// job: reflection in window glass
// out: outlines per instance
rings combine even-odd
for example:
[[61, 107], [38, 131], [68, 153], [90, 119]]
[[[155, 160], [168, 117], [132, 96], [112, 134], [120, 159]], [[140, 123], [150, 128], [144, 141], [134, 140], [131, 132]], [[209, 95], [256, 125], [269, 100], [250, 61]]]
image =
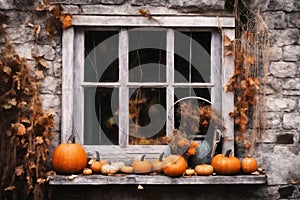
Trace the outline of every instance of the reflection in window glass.
[[118, 104], [118, 89], [114, 88], [92, 87], [85, 87], [84, 90], [84, 102], [85, 100], [84, 109], [84, 143], [87, 145], [99, 145], [97, 144], [105, 145], [118, 144], [119, 137], [118, 116], [117, 118]]
[[135, 145], [137, 144], [141, 145], [160, 144], [165, 144], [164, 136], [166, 136], [166, 129], [165, 125], [166, 119], [166, 111], [165, 113], [166, 105], [166, 89], [162, 88], [140, 88], [136, 89], [130, 89], [129, 112], [129, 134], [130, 132], [129, 140], [129, 144]]
[[118, 58], [119, 50], [118, 51], [119, 45], [119, 36], [117, 31], [89, 31], [85, 33], [85, 56], [84, 79], [85, 82], [117, 82], [119, 79], [119, 62]]
[[175, 55], [174, 54], [175, 73], [175, 82], [187, 82], [191, 83], [196, 82], [209, 83], [211, 82], [210, 78], [211, 74], [210, 64], [211, 34], [210, 32], [175, 32], [174, 45], [174, 49]]
[[148, 30], [136, 30], [134, 29], [129, 31], [129, 80], [132, 82], [166, 82], [166, 31]]

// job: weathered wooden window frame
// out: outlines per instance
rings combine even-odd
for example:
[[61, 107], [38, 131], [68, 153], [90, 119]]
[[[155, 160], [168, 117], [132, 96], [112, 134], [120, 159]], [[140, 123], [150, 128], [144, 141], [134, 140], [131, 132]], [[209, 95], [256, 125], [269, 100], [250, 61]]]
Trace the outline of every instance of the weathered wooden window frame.
[[[108, 28], [121, 27], [120, 37], [125, 40], [127, 36], [125, 27], [158, 27], [168, 28], [167, 35], [174, 34], [171, 28], [195, 28], [199, 29], [216, 28], [222, 27], [222, 32], [221, 37], [225, 35], [233, 40], [235, 33], [235, 22], [233, 17], [216, 17], [194, 16], [156, 16], [154, 21], [142, 16], [96, 16], [74, 15], [72, 24], [73, 26], [63, 31], [62, 46], [62, 116], [61, 132], [62, 132], [61, 142], [66, 142], [72, 131], [78, 132], [79, 138], [83, 139], [83, 133], [82, 126], [77, 125], [83, 122], [83, 116], [74, 110], [83, 109], [80, 101], [74, 99], [83, 97], [75, 94], [82, 94], [82, 88], [74, 77], [76, 73], [80, 73], [84, 59], [84, 28], [94, 28], [101, 27]], [[229, 148], [234, 149], [234, 136], [233, 121], [228, 114], [233, 111], [234, 101], [232, 93], [226, 93], [222, 88], [233, 74], [234, 68], [233, 55], [222, 56], [224, 51], [222, 42], [223, 38], [218, 38], [212, 34], [212, 46], [211, 53], [213, 58], [219, 58], [221, 66], [218, 67], [221, 72], [221, 81], [212, 83], [221, 90], [222, 100], [222, 117], [227, 129], [223, 133], [224, 141], [222, 145], [224, 151]], [[128, 135], [125, 130], [125, 134], [121, 134], [119, 141], [121, 141], [121, 145], [89, 145], [85, 146], [88, 151], [100, 150], [100, 152], [110, 152], [103, 155], [108, 155], [112, 158], [125, 159], [129, 154], [134, 155], [140, 153], [146, 153], [154, 155], [168, 151], [167, 145], [132, 145], [128, 146], [123, 143]], [[122, 95], [122, 103], [128, 105], [128, 91], [125, 85], [120, 85], [119, 89]], [[128, 113], [125, 112], [120, 118], [120, 126], [128, 127]], [[172, 54], [167, 53], [167, 69], [173, 67]], [[167, 109], [174, 103], [172, 94], [167, 97]], [[171, 80], [167, 80], [169, 89], [172, 89], [173, 84]], [[172, 130], [171, 123], [167, 123], [167, 130]], [[120, 62], [127, 62], [128, 57], [123, 57]], [[175, 45], [167, 42], [167, 48], [175, 48], [169, 45]], [[126, 51], [126, 46], [120, 46], [120, 48]], [[216, 48], [221, 48], [220, 52], [214, 50]], [[172, 80], [172, 74], [166, 77]], [[125, 73], [120, 66], [120, 73]], [[119, 82], [125, 81], [121, 79]], [[214, 73], [212, 70], [212, 77]]]

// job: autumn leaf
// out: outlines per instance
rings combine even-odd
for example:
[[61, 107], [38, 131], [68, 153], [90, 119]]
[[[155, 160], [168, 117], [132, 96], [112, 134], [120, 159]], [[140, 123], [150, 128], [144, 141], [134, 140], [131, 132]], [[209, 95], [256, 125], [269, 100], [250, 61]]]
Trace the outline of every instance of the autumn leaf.
[[150, 15], [150, 10], [149, 9], [145, 9], [141, 8], [140, 10], [139, 8], [139, 13], [144, 16], [147, 17], [151, 16]]
[[42, 144], [44, 142], [43, 137], [39, 136], [38, 135], [35, 139], [35, 143], [38, 144]]
[[17, 135], [25, 135], [27, 131], [26, 130], [25, 126], [23, 124], [19, 123], [14, 123], [16, 124], [11, 124], [11, 127], [15, 129], [17, 131]]
[[72, 26], [72, 15], [70, 14], [66, 14], [61, 16], [60, 15], [60, 20], [62, 23], [62, 28], [65, 29]]
[[49, 68], [47, 63], [45, 59], [44, 60], [44, 55], [40, 56], [34, 56], [35, 60], [39, 63], [38, 64], [44, 68], [48, 69]]
[[11, 71], [11, 68], [6, 66], [3, 67], [3, 72], [9, 75], [10, 75]]
[[36, 71], [35, 72], [35, 77], [39, 80], [44, 78], [44, 72], [42, 70], [38, 70]]
[[5, 188], [4, 191], [13, 191], [15, 188], [15, 186], [9, 186]]
[[44, 178], [38, 178], [37, 181], [37, 183], [41, 184], [45, 183], [46, 179]]
[[18, 176], [22, 176], [20, 175], [24, 174], [24, 169], [23, 165], [20, 165], [15, 168], [15, 174]]
[[234, 47], [233, 49], [234, 44], [234, 40], [232, 40], [226, 35], [225, 34], [223, 39], [224, 51], [224, 55], [227, 56], [232, 55], [233, 53]]

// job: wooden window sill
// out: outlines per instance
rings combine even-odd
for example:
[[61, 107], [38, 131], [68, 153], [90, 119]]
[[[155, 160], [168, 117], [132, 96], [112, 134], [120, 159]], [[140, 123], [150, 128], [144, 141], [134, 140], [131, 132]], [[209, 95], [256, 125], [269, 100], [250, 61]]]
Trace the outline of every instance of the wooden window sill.
[[223, 176], [218, 175], [212, 176], [191, 176], [189, 177], [185, 176], [177, 178], [173, 178], [161, 175], [134, 175], [132, 174], [128, 175], [118, 174], [113, 176], [95, 175], [75, 175], [70, 176], [62, 175], [51, 176], [49, 179], [49, 184], [52, 185], [126, 185], [130, 184], [131, 185], [148, 185], [186, 185], [190, 184], [195, 185], [221, 185], [250, 184], [266, 184], [267, 180], [267, 175], [245, 175]]

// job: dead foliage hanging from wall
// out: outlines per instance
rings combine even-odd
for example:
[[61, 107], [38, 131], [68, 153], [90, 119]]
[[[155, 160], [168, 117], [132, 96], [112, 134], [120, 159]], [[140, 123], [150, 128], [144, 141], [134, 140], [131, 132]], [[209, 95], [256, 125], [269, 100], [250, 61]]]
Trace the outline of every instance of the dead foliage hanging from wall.
[[260, 14], [259, 9], [255, 10], [249, 6], [249, 3], [247, 3], [242, 0], [226, 1], [232, 7], [236, 21], [236, 39], [232, 42], [224, 37], [225, 53], [230, 51], [226, 48], [226, 44], [229, 46], [233, 45], [232, 53], [234, 53], [235, 63], [235, 70], [233, 75], [225, 86], [225, 91], [234, 93], [234, 111], [228, 114], [234, 118], [235, 128], [235, 141], [243, 145], [239, 145], [251, 153], [252, 155], [253, 153], [256, 141], [259, 136], [261, 131], [265, 129], [266, 125], [265, 112], [265, 94], [264, 90], [267, 74], [269, 64], [269, 60], [268, 56], [269, 52], [269, 31]]
[[50, 112], [43, 112], [42, 105], [39, 96], [39, 82], [31, 75], [25, 59], [19, 57], [15, 51], [12, 45], [7, 42], [0, 54], [0, 138], [0, 183], [1, 187], [0, 194], [0, 199], [29, 199], [34, 197], [34, 199], [43, 199], [43, 186], [46, 180], [46, 174], [49, 169], [47, 166], [49, 153], [49, 149], [51, 146], [51, 139], [54, 134], [52, 130], [54, 126], [54, 114]]

